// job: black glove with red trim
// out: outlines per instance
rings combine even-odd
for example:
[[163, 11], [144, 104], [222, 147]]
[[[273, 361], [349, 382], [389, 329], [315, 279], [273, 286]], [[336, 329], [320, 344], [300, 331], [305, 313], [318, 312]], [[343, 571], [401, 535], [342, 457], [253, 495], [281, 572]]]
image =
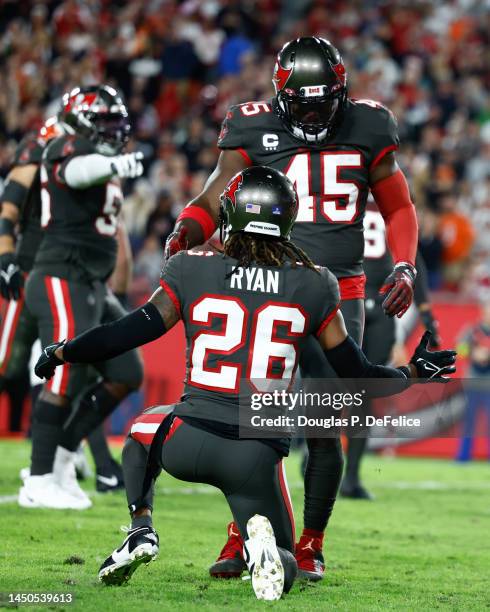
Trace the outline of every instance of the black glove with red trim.
[[416, 270], [414, 266], [408, 263], [402, 262], [395, 265], [393, 272], [387, 277], [379, 291], [380, 294], [386, 296], [382, 304], [385, 314], [391, 317], [396, 316], [400, 318], [408, 309], [412, 303], [414, 291], [414, 286], [416, 275]]
[[188, 249], [187, 228], [181, 223], [168, 237], [166, 241], [164, 253], [164, 259], [167, 260], [172, 256], [180, 251]]

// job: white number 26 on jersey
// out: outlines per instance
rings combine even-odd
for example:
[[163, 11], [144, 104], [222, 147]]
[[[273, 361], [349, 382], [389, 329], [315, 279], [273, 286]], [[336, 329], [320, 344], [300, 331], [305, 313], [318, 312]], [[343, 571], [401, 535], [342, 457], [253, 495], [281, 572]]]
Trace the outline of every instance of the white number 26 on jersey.
[[[243, 376], [242, 365], [233, 360], [233, 354], [245, 345], [246, 339], [247, 323], [249, 314], [243, 302], [239, 298], [210, 295], [201, 298], [190, 307], [190, 322], [204, 329], [198, 331], [191, 342], [189, 383], [202, 388], [234, 393], [238, 391], [240, 378]], [[270, 378], [291, 379], [297, 359], [296, 339], [304, 334], [307, 322], [307, 315], [299, 305], [268, 302], [254, 313], [251, 329], [251, 345], [248, 358], [246, 377], [254, 380], [254, 387]], [[276, 328], [278, 324], [285, 325], [287, 338], [277, 338]], [[208, 363], [210, 354], [223, 356], [213, 368]], [[209, 329], [216, 318], [222, 319], [222, 325], [219, 331]], [[272, 372], [273, 364], [279, 364], [280, 373]]]

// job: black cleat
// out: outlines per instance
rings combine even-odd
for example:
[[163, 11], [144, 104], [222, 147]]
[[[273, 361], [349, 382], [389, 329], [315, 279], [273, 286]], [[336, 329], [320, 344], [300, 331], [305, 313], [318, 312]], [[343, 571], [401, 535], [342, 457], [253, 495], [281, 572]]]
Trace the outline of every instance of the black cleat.
[[98, 469], [96, 476], [96, 488], [97, 492], [102, 493], [124, 489], [124, 480], [121, 466], [113, 459], [112, 459], [110, 464], [106, 468]]
[[157, 556], [159, 551], [159, 540], [158, 535], [153, 528], [145, 526], [129, 530], [122, 545], [117, 549], [104, 561], [99, 570], [98, 577], [100, 581], [109, 586], [119, 586], [129, 581], [132, 575], [141, 563], [147, 564], [154, 560]]

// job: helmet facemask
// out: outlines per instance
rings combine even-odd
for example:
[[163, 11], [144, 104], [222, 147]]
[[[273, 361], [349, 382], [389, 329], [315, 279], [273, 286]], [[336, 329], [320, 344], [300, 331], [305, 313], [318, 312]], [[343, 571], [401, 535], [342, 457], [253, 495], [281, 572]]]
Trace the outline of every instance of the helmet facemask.
[[282, 91], [277, 96], [280, 109], [288, 126], [295, 136], [309, 143], [320, 143], [330, 136], [337, 122], [339, 111], [341, 107], [341, 95], [327, 96], [320, 96], [313, 98], [308, 98], [301, 96], [292, 95]]
[[96, 150], [101, 154], [111, 156], [121, 153], [129, 140], [130, 126], [127, 115], [124, 108], [124, 112], [102, 114], [98, 114], [93, 118], [94, 132], [94, 142]]

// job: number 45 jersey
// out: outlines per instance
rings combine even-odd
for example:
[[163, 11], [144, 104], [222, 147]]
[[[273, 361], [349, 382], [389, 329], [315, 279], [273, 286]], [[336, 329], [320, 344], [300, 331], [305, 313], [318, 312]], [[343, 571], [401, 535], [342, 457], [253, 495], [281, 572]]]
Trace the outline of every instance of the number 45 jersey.
[[161, 285], [180, 313], [184, 323], [187, 344], [185, 393], [175, 410], [175, 414], [237, 425], [239, 396], [250, 397], [250, 392], [266, 391], [269, 379], [292, 379], [306, 338], [310, 335], [319, 335], [337, 311], [340, 299], [337, 279], [325, 268], [318, 268], [318, 273], [301, 265], [293, 267], [287, 262], [281, 268], [252, 265], [248, 268], [237, 268], [235, 259], [208, 251], [199, 252], [181, 251], [168, 260], [162, 270]]
[[45, 149], [40, 170], [41, 188], [41, 225], [44, 237], [35, 260], [35, 268], [48, 275], [87, 281], [107, 279], [111, 274], [115, 265], [117, 250], [116, 234], [117, 230], [117, 219], [122, 203], [122, 193], [117, 179], [83, 189], [74, 189], [65, 184], [64, 171], [68, 162], [77, 157], [96, 153], [93, 144], [85, 138], [74, 135], [64, 135], [51, 141]]
[[363, 219], [369, 188], [369, 173], [388, 151], [395, 150], [399, 144], [396, 122], [391, 112], [383, 106], [370, 100], [347, 100], [341, 121], [333, 136], [318, 146], [307, 144], [295, 138], [284, 126], [277, 112], [275, 98], [266, 101], [250, 102], [231, 107], [224, 120], [218, 143], [220, 149], [235, 149], [240, 151], [249, 165], [267, 165], [285, 173], [295, 185], [299, 198], [299, 212], [292, 234], [292, 240], [307, 253], [316, 264], [327, 267], [339, 278], [356, 276], [362, 274], [363, 249]]

